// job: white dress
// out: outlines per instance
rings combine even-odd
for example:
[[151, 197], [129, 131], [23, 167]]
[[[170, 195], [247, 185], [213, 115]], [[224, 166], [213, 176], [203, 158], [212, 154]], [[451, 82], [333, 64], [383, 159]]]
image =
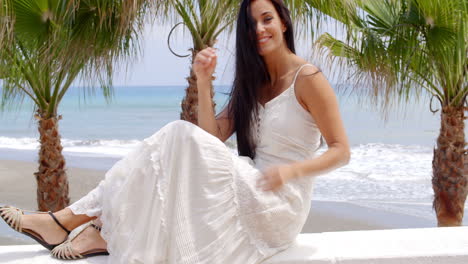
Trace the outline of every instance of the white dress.
[[162, 263], [251, 264], [258, 263], [289, 247], [301, 230], [309, 212], [312, 189], [312, 177], [303, 177], [289, 181], [278, 192], [262, 191], [255, 186], [262, 170], [272, 166], [312, 158], [320, 143], [320, 133], [312, 117], [297, 101], [294, 90], [297, 72], [292, 85], [286, 90], [262, 107], [259, 103], [259, 118], [254, 133], [257, 137], [256, 157], [253, 161], [248, 157], [236, 155], [221, 141], [197, 126], [185, 121], [177, 121], [170, 123], [142, 142], [140, 146], [114, 165], [95, 189], [69, 207], [74, 213], [100, 217], [103, 224], [102, 235], [107, 242], [110, 254], [108, 263], [143, 264]]

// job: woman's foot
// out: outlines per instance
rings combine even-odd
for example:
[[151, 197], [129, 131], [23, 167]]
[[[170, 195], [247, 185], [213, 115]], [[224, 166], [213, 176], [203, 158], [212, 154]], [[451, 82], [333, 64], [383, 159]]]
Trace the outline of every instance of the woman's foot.
[[77, 252], [85, 252], [97, 249], [107, 250], [107, 243], [102, 237], [99, 230], [91, 226], [88, 226], [76, 237], [71, 241], [73, 250]]
[[59, 244], [65, 241], [68, 236], [68, 233], [54, 221], [52, 217], [48, 214], [34, 214], [30, 215], [23, 215], [22, 218], [23, 225], [23, 229], [27, 229], [32, 230], [38, 234], [43, 238], [46, 243], [51, 244]]
[[25, 215], [23, 210], [9, 206], [0, 207], [0, 217], [11, 227], [17, 231], [32, 238], [45, 247], [50, 250], [67, 239], [68, 235], [71, 232], [57, 219], [55, 215], [50, 212], [32, 212], [36, 214], [29, 215]]
[[101, 237], [100, 231], [96, 227], [91, 224], [86, 227], [71, 240], [69, 240], [58, 246], [52, 251], [52, 255], [57, 258], [62, 259], [77, 259], [91, 256], [100, 255], [108, 255], [107, 248], [107, 244], [105, 240]]

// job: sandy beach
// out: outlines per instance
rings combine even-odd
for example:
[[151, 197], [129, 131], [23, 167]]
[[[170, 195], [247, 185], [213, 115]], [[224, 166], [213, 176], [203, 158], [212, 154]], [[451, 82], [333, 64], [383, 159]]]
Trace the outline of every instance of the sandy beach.
[[[412, 216], [368, 208], [347, 202], [314, 201], [312, 201], [311, 211], [302, 232], [304, 233], [317, 232], [349, 231], [360, 230], [370, 230], [400, 228], [431, 227], [434, 224], [425, 219]], [[12, 205], [29, 210], [34, 210], [37, 208], [36, 199], [36, 183], [33, 174], [37, 167], [37, 163], [29, 162], [4, 160], [0, 160], [0, 204]], [[91, 190], [104, 178], [105, 171], [75, 168], [68, 168], [68, 173], [70, 185], [70, 193], [71, 201], [74, 202]], [[0, 245], [29, 244], [33, 244], [34, 241], [13, 231], [2, 221], [0, 221]]]

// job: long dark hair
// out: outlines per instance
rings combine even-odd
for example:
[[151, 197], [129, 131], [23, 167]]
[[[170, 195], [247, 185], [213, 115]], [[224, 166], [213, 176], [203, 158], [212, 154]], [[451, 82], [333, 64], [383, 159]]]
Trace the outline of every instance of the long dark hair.
[[[235, 75], [228, 106], [229, 112], [229, 116], [232, 117], [237, 138], [238, 154], [244, 156], [255, 157], [255, 143], [251, 130], [254, 121], [258, 115], [258, 106], [259, 92], [261, 87], [270, 84], [270, 77], [263, 59], [259, 53], [257, 45], [256, 24], [251, 14], [250, 5], [254, 0], [244, 0], [241, 5], [237, 21], [236, 44]], [[289, 11], [284, 4], [282, 0], [270, 0], [275, 8], [286, 28], [284, 36], [287, 46], [294, 54], [295, 52], [294, 37], [293, 28]]]

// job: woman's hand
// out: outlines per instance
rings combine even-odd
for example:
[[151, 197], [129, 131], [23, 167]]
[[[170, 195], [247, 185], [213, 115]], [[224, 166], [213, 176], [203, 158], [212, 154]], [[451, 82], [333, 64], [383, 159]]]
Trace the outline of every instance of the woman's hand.
[[275, 166], [270, 168], [263, 172], [261, 176], [257, 182], [257, 187], [262, 189], [264, 191], [276, 191], [282, 186], [289, 180], [293, 178], [295, 174], [293, 168], [289, 165], [283, 165], [279, 166]]
[[193, 66], [193, 70], [197, 77], [197, 80], [202, 82], [206, 81], [210, 81], [214, 72], [217, 62], [217, 57], [216, 52], [214, 48], [209, 47], [200, 51], [196, 56], [194, 60]]

